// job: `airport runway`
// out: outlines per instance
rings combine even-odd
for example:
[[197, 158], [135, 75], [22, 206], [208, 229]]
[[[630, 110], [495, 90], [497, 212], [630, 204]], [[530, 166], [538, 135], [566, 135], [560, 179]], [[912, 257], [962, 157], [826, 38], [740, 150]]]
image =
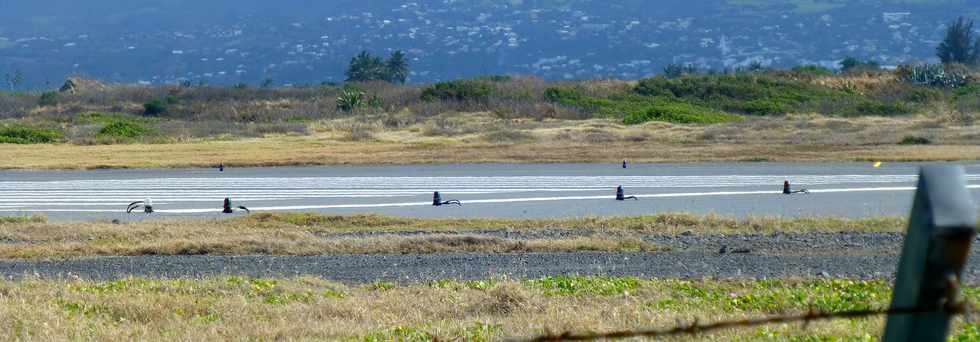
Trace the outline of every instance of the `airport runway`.
[[[351, 167], [228, 168], [223, 173], [215, 169], [65, 171], [0, 171], [0, 215], [44, 214], [55, 221], [107, 219], [137, 220], [180, 217], [221, 217], [220, 208], [225, 196], [257, 212], [282, 211], [312, 211], [335, 214], [374, 213], [414, 217], [461, 217], [534, 218], [637, 215], [670, 212], [718, 213], [727, 215], [834, 216], [859, 217], [887, 215], [907, 216], [917, 178], [917, 164], [887, 164], [875, 169], [870, 163], [824, 164], [737, 163], [733, 164], [636, 164], [625, 170], [616, 164], [459, 165]], [[980, 203], [980, 163], [966, 163], [969, 184], [976, 203]], [[124, 213], [128, 203], [151, 197], [157, 212], [152, 215]], [[440, 191], [445, 199], [461, 199], [463, 206], [432, 207], [432, 191]], [[781, 195], [782, 181], [811, 190], [810, 195]], [[615, 188], [622, 184], [628, 195], [639, 196], [639, 201], [614, 201]]]

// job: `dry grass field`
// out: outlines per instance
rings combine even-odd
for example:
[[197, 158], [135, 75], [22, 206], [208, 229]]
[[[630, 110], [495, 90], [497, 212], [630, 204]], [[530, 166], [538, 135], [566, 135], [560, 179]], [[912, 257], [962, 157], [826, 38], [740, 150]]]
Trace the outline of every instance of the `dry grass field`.
[[[905, 227], [904, 219], [895, 218], [844, 219], [830, 218], [792, 219], [770, 218], [733, 219], [728, 217], [667, 214], [636, 217], [564, 219], [557, 220], [416, 219], [369, 215], [351, 216], [330, 216], [302, 213], [258, 214], [231, 220], [158, 220], [119, 224], [104, 221], [75, 223], [49, 223], [42, 219], [33, 217], [0, 219], [0, 257], [20, 259], [54, 259], [93, 256], [178, 255], [313, 255], [337, 253], [375, 254], [382, 253], [488, 252], [653, 251], [661, 248], [634, 236], [642, 233], [671, 234], [733, 234], [781, 232], [900, 231]], [[500, 230], [525, 231], [544, 230], [589, 231], [595, 233], [585, 236], [516, 240], [467, 233], [493, 229]], [[362, 236], [330, 237], [331, 234], [399, 231], [430, 232], [424, 236], [390, 236], [380, 237]]]
[[[0, 169], [76, 169], [210, 167], [222, 163], [227, 166], [362, 165], [451, 163], [515, 163], [614, 162], [627, 159], [637, 162], [782, 161], [807, 162], [842, 161], [935, 161], [980, 159], [980, 126], [963, 125], [943, 116], [832, 118], [813, 115], [772, 118], [751, 118], [741, 122], [709, 125], [685, 125], [659, 122], [628, 126], [610, 119], [560, 120], [501, 119], [488, 113], [441, 114], [416, 124], [400, 128], [386, 128], [382, 123], [387, 116], [337, 119], [311, 123], [309, 135], [269, 135], [264, 137], [225, 140], [206, 139], [154, 144], [75, 145], [69, 144], [0, 145]], [[921, 144], [912, 138], [926, 139], [930, 144]]]
[[[423, 341], [444, 340], [489, 341], [565, 332], [595, 332], [672, 327], [680, 323], [709, 322], [805, 312], [811, 309], [831, 312], [887, 307], [891, 285], [881, 281], [823, 280], [699, 281], [590, 277], [556, 277], [533, 280], [494, 279], [462, 282], [449, 280], [417, 285], [378, 283], [363, 285], [344, 285], [315, 278], [267, 279], [224, 277], [199, 280], [157, 280], [132, 278], [106, 282], [75, 280], [44, 280], [0, 281], [0, 339], [27, 341], [83, 341], [94, 340], [191, 341], [231, 340], [282, 341], [336, 340], [343, 341]], [[884, 327], [882, 318], [840, 320], [807, 324], [781, 324], [684, 337], [675, 340], [722, 341], [874, 341]], [[980, 325], [957, 319], [951, 341], [976, 341], [980, 336]], [[980, 288], [964, 288], [965, 299], [974, 304], [980, 299]]]

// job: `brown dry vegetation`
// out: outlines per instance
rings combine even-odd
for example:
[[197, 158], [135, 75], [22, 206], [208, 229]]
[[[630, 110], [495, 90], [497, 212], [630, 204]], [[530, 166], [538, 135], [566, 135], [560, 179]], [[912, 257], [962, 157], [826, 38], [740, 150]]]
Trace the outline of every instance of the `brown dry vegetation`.
[[[231, 220], [158, 220], [119, 224], [108, 222], [50, 223], [35, 219], [0, 220], [0, 257], [31, 259], [132, 255], [315, 255], [337, 253], [365, 253], [512, 252], [631, 251], [656, 251], [659, 247], [636, 237], [641, 233], [674, 234], [684, 233], [713, 234], [830, 231], [899, 231], [904, 228], [904, 220], [896, 218], [848, 219], [830, 218], [802, 218], [798, 219], [752, 218], [741, 220], [727, 217], [672, 214], [634, 217], [545, 220], [417, 219], [370, 215], [334, 216], [300, 213], [269, 214], [264, 213]], [[516, 240], [467, 234], [482, 230], [538, 230], [542, 229], [590, 231], [592, 235], [566, 238]], [[418, 231], [433, 233], [416, 237], [369, 237], [331, 236], [339, 233]]]
[[[558, 277], [523, 281], [500, 279], [461, 282], [448, 280], [428, 284], [403, 286], [387, 283], [351, 286], [308, 277], [289, 279], [260, 279], [228, 277], [202, 280], [170, 280], [124, 279], [110, 282], [31, 280], [0, 282], [0, 339], [29, 341], [124, 340], [164, 341], [265, 340], [421, 341], [456, 339], [471, 341], [489, 341], [567, 331], [596, 332], [669, 327], [696, 319], [706, 322], [805, 312], [810, 308], [834, 312], [845, 310], [887, 307], [889, 300], [889, 284], [881, 281], [822, 280], [698, 281], [615, 278]], [[773, 340], [783, 341], [872, 340], [882, 332], [882, 318], [817, 322], [806, 325], [786, 324], [738, 329], [677, 339], [720, 341]], [[953, 334], [957, 340], [966, 341], [980, 337], [977, 324], [955, 320]], [[980, 288], [965, 288], [966, 300], [976, 304]]]
[[[832, 118], [813, 115], [795, 115], [777, 118], [751, 118], [742, 122], [711, 125], [685, 125], [662, 123], [627, 126], [609, 119], [595, 119], [580, 121], [555, 120], [501, 119], [488, 113], [444, 114], [399, 128], [386, 127], [384, 122], [398, 115], [386, 115], [321, 121], [311, 124], [310, 134], [302, 136], [273, 135], [262, 138], [231, 140], [207, 140], [169, 144], [75, 145], [69, 144], [3, 145], [0, 149], [0, 168], [13, 169], [173, 168], [178, 167], [207, 167], [222, 163], [233, 166], [336, 165], [455, 163], [614, 162], [625, 158], [638, 162], [773, 161], [928, 161], [980, 159], [980, 125], [963, 125], [952, 111], [936, 116], [886, 118], [882, 117]], [[930, 145], [900, 145], [905, 137], [921, 137], [932, 141]]]
[[[755, 91], [777, 94], [798, 90], [798, 96], [814, 98], [803, 104], [767, 97], [758, 100], [770, 106], [766, 115], [729, 110], [738, 120], [718, 124], [673, 123], [686, 121], [666, 119], [637, 125], [623, 125], [625, 114], [645, 111], [654, 97], [638, 95], [638, 81], [585, 81], [549, 82], [531, 77], [506, 78], [502, 81], [479, 81], [488, 86], [488, 93], [469, 100], [440, 99], [424, 100], [421, 95], [427, 85], [352, 84], [379, 103], [349, 111], [338, 110], [336, 100], [343, 88], [332, 86], [266, 89], [252, 88], [104, 85], [56, 95], [53, 104], [39, 104], [41, 94], [0, 94], [0, 127], [26, 127], [54, 133], [53, 144], [21, 145], [0, 144], [0, 169], [174, 168], [211, 166], [220, 163], [233, 166], [454, 163], [612, 162], [626, 158], [639, 162], [780, 161], [920, 161], [980, 159], [980, 125], [974, 125], [980, 106], [976, 83], [958, 91], [907, 84], [890, 72], [821, 76], [773, 71], [726, 79], [726, 84], [750, 99]], [[711, 98], [669, 98], [670, 105], [699, 106], [699, 111], [712, 112], [728, 104], [747, 105], [739, 100], [729, 103]], [[691, 86], [711, 93], [713, 78], [727, 75], [692, 77]], [[144, 104], [161, 100], [167, 111], [145, 117]], [[562, 99], [550, 98], [547, 90], [563, 89], [578, 95]], [[744, 78], [794, 86], [768, 89], [763, 83], [744, 83]], [[100, 131], [112, 123], [127, 124], [107, 133]]]

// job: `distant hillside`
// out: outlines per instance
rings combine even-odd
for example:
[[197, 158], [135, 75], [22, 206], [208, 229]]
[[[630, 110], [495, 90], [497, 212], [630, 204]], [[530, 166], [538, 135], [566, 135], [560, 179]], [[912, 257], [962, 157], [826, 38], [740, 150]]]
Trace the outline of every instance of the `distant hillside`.
[[640, 0], [513, 0], [509, 1], [455, 0], [373, 1], [149, 0], [55, 0], [43, 2], [7, 1], [0, 5], [0, 73], [21, 70], [26, 77], [22, 89], [58, 85], [68, 75], [79, 74], [115, 82], [171, 83], [184, 80], [210, 84], [259, 83], [269, 78], [276, 84], [303, 84], [342, 81], [345, 65], [351, 56], [364, 48], [381, 54], [394, 49], [407, 50], [413, 66], [412, 82], [425, 82], [486, 74], [535, 74], [549, 79], [584, 78], [638, 78], [659, 72], [668, 63], [694, 63], [713, 68], [735, 67], [753, 62], [781, 66], [809, 63], [829, 65], [846, 56], [873, 59], [885, 65], [931, 59], [946, 22], [961, 14], [977, 18], [980, 4], [973, 0], [801, 0], [783, 1], [761, 0], [654, 1]]

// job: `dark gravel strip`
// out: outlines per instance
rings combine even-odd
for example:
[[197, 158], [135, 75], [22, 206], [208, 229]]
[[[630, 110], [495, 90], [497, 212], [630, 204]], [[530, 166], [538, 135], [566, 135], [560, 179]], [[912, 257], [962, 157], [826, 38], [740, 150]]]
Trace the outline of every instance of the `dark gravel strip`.
[[[107, 280], [131, 276], [157, 278], [195, 278], [226, 275], [243, 275], [255, 277], [284, 277], [311, 275], [348, 283], [365, 283], [381, 280], [405, 283], [415, 283], [441, 279], [482, 279], [503, 275], [515, 278], [537, 278], [554, 275], [595, 275], [682, 278], [739, 278], [746, 279], [800, 277], [842, 277], [866, 279], [892, 278], [896, 268], [897, 256], [783, 256], [740, 254], [721, 255], [695, 252], [633, 253], [590, 253], [469, 254], [389, 255], [331, 255], [304, 257], [278, 256], [166, 256], [104, 257], [62, 261], [0, 261], [0, 276], [11, 279], [35, 276], [46, 278], [75, 278]], [[977, 283], [980, 279], [980, 269], [974, 257], [965, 274], [968, 283]]]

